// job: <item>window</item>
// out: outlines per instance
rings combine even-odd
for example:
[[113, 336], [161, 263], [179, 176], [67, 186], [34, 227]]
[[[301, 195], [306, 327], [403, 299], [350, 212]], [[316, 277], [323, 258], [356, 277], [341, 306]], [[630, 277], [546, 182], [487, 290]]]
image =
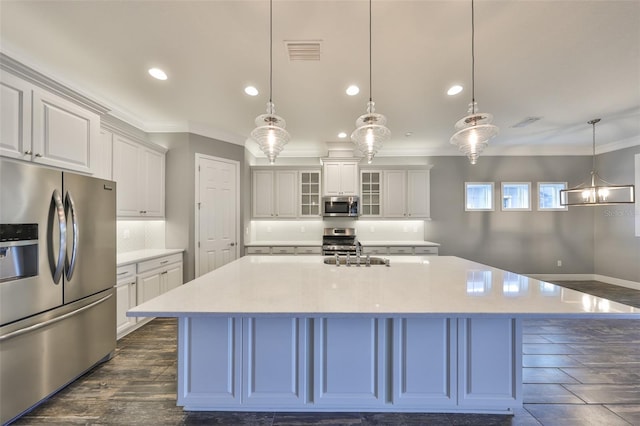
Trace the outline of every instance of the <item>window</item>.
[[502, 184], [502, 211], [526, 211], [531, 210], [531, 201], [530, 192], [531, 184], [528, 182], [506, 182]]
[[493, 211], [494, 209], [493, 203], [494, 183], [492, 182], [465, 182], [465, 211]]
[[560, 205], [560, 191], [567, 188], [567, 182], [538, 182], [538, 210], [545, 211], [566, 211], [568, 207]]

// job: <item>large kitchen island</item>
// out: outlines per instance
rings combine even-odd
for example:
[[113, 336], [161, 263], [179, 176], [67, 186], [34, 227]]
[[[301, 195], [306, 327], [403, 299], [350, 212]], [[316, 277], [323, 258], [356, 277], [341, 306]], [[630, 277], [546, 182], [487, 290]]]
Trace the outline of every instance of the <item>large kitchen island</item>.
[[228, 411], [356, 411], [510, 413], [522, 405], [522, 319], [535, 317], [586, 318], [640, 318], [638, 309], [456, 257], [434, 256], [389, 257], [391, 266], [353, 266], [325, 264], [320, 256], [246, 256], [130, 310], [128, 316], [178, 317], [178, 404], [186, 410]]

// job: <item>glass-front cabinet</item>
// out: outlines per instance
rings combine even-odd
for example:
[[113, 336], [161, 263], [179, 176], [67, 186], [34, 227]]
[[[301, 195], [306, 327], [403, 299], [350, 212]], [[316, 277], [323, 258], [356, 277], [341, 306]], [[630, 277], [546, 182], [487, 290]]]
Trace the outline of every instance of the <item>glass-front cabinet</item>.
[[381, 183], [382, 171], [365, 170], [367, 171], [361, 171], [361, 216], [381, 216]]
[[321, 203], [320, 170], [314, 171], [300, 171], [300, 194], [301, 198], [300, 203], [300, 216], [320, 216], [321, 213], [320, 208]]

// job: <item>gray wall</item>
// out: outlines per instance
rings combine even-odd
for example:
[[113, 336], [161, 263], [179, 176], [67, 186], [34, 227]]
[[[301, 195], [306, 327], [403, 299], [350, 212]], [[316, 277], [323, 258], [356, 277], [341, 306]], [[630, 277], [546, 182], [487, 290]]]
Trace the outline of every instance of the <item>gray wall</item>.
[[[166, 160], [166, 248], [185, 248], [184, 282], [194, 279], [195, 275], [195, 178], [195, 154], [203, 154], [238, 161], [240, 165], [240, 183], [241, 209], [239, 223], [244, 223], [244, 215], [243, 206], [246, 202], [248, 184], [246, 180], [245, 163], [245, 147], [190, 133], [157, 133], [149, 135], [150, 140], [168, 148]], [[241, 233], [240, 247], [243, 247], [243, 234]]]
[[[442, 243], [440, 254], [458, 256], [515, 272], [527, 274], [562, 274], [593, 273], [594, 236], [593, 231], [594, 210], [587, 208], [571, 208], [567, 211], [537, 211], [537, 182], [552, 181], [568, 181], [569, 186], [573, 186], [588, 178], [591, 167], [591, 157], [581, 156], [568, 156], [498, 157], [482, 156], [473, 167], [465, 157], [432, 157], [429, 162], [433, 167], [431, 171], [431, 220], [425, 223], [425, 239]], [[464, 183], [468, 181], [495, 182], [495, 210], [491, 212], [464, 212]], [[510, 181], [532, 183], [532, 210], [504, 212], [500, 209], [500, 183]], [[562, 260], [562, 267], [557, 266], [557, 260]]]
[[[640, 282], [640, 237], [635, 237], [635, 205], [628, 205], [603, 206], [594, 208], [595, 257], [594, 261], [596, 274], [632, 281]], [[603, 154], [597, 156], [596, 169], [602, 179], [617, 184], [633, 184], [635, 175], [634, 170], [634, 158], [636, 154], [640, 154], [640, 146], [633, 147]], [[636, 188], [636, 202], [639, 202], [640, 188]]]

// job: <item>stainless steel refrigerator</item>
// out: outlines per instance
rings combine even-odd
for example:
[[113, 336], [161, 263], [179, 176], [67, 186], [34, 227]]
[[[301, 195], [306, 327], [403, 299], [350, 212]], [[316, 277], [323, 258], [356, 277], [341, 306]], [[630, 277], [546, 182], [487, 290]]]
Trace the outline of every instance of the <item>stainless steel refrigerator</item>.
[[116, 281], [116, 186], [114, 182], [2, 159], [0, 163], [0, 423], [4, 424], [61, 388], [98, 363], [110, 358], [116, 346], [116, 299], [114, 288]]

